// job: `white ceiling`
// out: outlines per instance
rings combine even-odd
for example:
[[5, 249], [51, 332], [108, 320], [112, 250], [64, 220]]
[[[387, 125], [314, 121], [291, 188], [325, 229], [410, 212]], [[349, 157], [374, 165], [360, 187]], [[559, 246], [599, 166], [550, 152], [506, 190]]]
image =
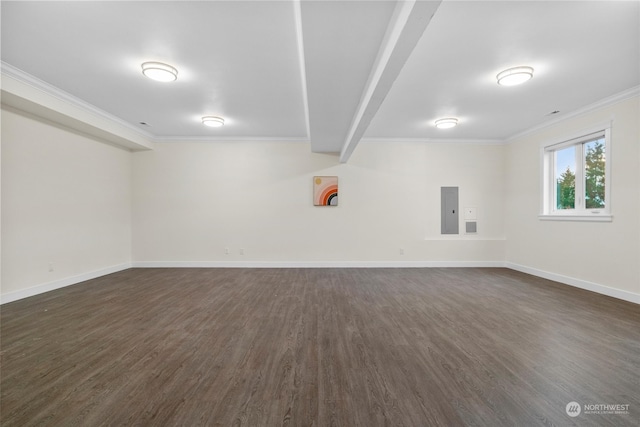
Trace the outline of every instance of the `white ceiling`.
[[[1, 7], [3, 69], [41, 81], [125, 122], [153, 141], [262, 139], [311, 141], [312, 151], [341, 153], [343, 162], [362, 139], [475, 140], [501, 140], [640, 84], [640, 2], [636, 1], [312, 1], [103, 1], [42, 2], [2, 0]], [[495, 74], [517, 64], [535, 67], [535, 77], [525, 85], [509, 88], [496, 85]], [[162, 61], [179, 69], [178, 81], [160, 84], [142, 76], [139, 64], [146, 61]], [[199, 120], [204, 114], [225, 117], [225, 127], [212, 129], [203, 126]], [[435, 119], [451, 116], [460, 118], [458, 127], [444, 131], [432, 126]]]

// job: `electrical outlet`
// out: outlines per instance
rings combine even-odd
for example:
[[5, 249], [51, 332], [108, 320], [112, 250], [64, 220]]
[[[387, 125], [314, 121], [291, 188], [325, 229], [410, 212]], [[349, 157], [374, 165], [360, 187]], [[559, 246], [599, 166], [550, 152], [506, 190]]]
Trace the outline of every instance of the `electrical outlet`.
[[406, 254], [405, 253], [404, 248], [400, 248], [399, 250], [399, 254], [402, 255]]
[[226, 247], [228, 248], [225, 248], [224, 253], [225, 251], [225, 255], [229, 255], [230, 253], [230, 248]]
[[54, 264], [53, 262], [49, 262], [48, 265], [48, 270], [49, 272], [53, 272], [54, 270]]
[[239, 250], [239, 254], [242, 255], [244, 255], [245, 251], [244, 248], [240, 248]]

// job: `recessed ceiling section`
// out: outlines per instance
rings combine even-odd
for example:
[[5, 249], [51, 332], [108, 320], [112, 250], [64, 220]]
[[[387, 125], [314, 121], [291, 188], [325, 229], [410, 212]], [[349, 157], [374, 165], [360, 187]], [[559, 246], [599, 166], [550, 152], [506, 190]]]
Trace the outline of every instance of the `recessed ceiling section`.
[[361, 99], [387, 28], [396, 6], [395, 1], [301, 1], [301, 12], [302, 35], [304, 46], [307, 91], [310, 123], [310, 137], [312, 150], [316, 152], [340, 152]]
[[[144, 130], [160, 138], [211, 138], [211, 131], [194, 121], [192, 117], [211, 111], [234, 119], [234, 126], [225, 126], [216, 132], [216, 138], [281, 138], [308, 139], [297, 45], [293, 3], [281, 1], [265, 2], [227, 1], [205, 2], [55, 2], [2, 2], [2, 60], [139, 128], [140, 116], [155, 126]], [[162, 62], [179, 69], [179, 78], [169, 84], [157, 84], [144, 78], [140, 69], [142, 62]]]
[[[640, 2], [575, 2], [443, 1], [364, 136], [373, 139], [441, 139], [444, 133], [433, 126], [433, 118], [465, 116], [465, 124], [447, 132], [447, 137], [468, 140], [502, 140], [538, 125], [549, 119], [546, 115], [553, 110], [573, 111], [640, 84]], [[533, 67], [535, 77], [520, 86], [502, 87], [496, 83], [497, 74], [504, 70], [523, 65]]]
[[[32, 107], [51, 120], [76, 114], [69, 123], [102, 135], [110, 129], [118, 129], [113, 141], [131, 140], [133, 149], [148, 149], [153, 142], [193, 140], [283, 140], [310, 141], [313, 152], [339, 153], [339, 161], [346, 161], [358, 144], [367, 139], [412, 140], [501, 141], [612, 96], [637, 89], [640, 84], [640, 1], [553, 2], [549, 1], [304, 0], [220, 1], [2, 1], [1, 8], [2, 103], [18, 108]], [[506, 87], [497, 84], [497, 74], [520, 65], [533, 68], [533, 78], [520, 86]], [[140, 65], [149, 62], [167, 64], [175, 73], [166, 84], [146, 79]], [[441, 118], [458, 118], [459, 125], [447, 130], [437, 129], [433, 122]], [[202, 124], [203, 115], [224, 119], [224, 126], [212, 129]]]

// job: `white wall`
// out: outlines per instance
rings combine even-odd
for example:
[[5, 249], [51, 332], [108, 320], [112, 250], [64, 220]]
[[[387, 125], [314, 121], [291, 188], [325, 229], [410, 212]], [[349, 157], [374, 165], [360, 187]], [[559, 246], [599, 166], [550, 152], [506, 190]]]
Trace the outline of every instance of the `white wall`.
[[[309, 144], [282, 142], [185, 143], [157, 143], [154, 151], [133, 153], [133, 260], [136, 265], [174, 265], [179, 262], [216, 263], [224, 264], [262, 262], [281, 265], [341, 262], [369, 265], [382, 262], [407, 263], [452, 262], [501, 262], [504, 258], [503, 203], [503, 147], [495, 145], [393, 143], [361, 143], [348, 164], [338, 164], [336, 156], [310, 153]], [[440, 236], [440, 186], [459, 186], [461, 206], [477, 206], [479, 234], [471, 236]], [[314, 207], [312, 203], [312, 179], [313, 175], [337, 175], [339, 179], [339, 207]], [[232, 252], [225, 256], [224, 248], [229, 248]]]
[[[131, 259], [131, 155], [128, 151], [105, 144], [3, 107], [1, 136], [2, 160], [1, 170], [2, 176], [2, 271], [1, 294], [4, 302], [55, 288], [78, 280], [129, 266]], [[54, 271], [49, 271], [52, 262]]]
[[[584, 287], [594, 284], [613, 289], [612, 295], [631, 296], [633, 300], [640, 301], [640, 194], [640, 120], [639, 98], [635, 97], [608, 107], [572, 118], [545, 129], [515, 140], [506, 147], [506, 220], [507, 244], [506, 261], [517, 266], [523, 266], [535, 273], [550, 272], [557, 276], [565, 276], [583, 282]], [[540, 211], [540, 144], [578, 131], [613, 119], [611, 145], [612, 151], [610, 161], [612, 166], [611, 193], [609, 200], [614, 220], [609, 223], [540, 221], [537, 216]], [[604, 289], [595, 287], [599, 292]]]
[[[309, 144], [288, 142], [158, 143], [153, 151], [131, 153], [11, 110], [2, 110], [2, 146], [1, 169], [2, 200], [1, 295], [5, 302], [134, 265], [475, 265], [505, 265], [608, 294], [640, 302], [640, 110], [638, 97], [557, 124], [502, 145], [395, 143], [362, 142], [348, 164], [338, 164], [335, 156], [311, 153]], [[539, 221], [540, 144], [612, 119], [612, 193], [610, 198], [614, 220], [610, 223]], [[440, 236], [440, 186], [460, 186], [460, 207], [477, 207], [478, 235]], [[337, 175], [340, 179], [340, 202], [338, 207], [313, 207], [312, 202], [312, 176]]]

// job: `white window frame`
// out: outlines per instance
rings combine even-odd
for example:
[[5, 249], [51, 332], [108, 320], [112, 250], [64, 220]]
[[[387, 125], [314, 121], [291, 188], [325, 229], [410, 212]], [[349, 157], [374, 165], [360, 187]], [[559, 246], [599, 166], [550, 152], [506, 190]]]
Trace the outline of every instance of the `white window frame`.
[[[541, 144], [541, 211], [539, 215], [539, 220], [570, 221], [600, 221], [611, 222], [613, 218], [611, 208], [611, 154], [612, 150], [611, 135], [611, 121], [567, 136], [563, 138], [550, 141], [546, 141]], [[597, 209], [584, 209], [584, 154], [582, 144], [603, 136], [605, 140], [605, 207]], [[556, 209], [555, 193], [556, 189], [555, 174], [555, 151], [573, 146], [581, 146], [576, 155], [576, 209]]]

